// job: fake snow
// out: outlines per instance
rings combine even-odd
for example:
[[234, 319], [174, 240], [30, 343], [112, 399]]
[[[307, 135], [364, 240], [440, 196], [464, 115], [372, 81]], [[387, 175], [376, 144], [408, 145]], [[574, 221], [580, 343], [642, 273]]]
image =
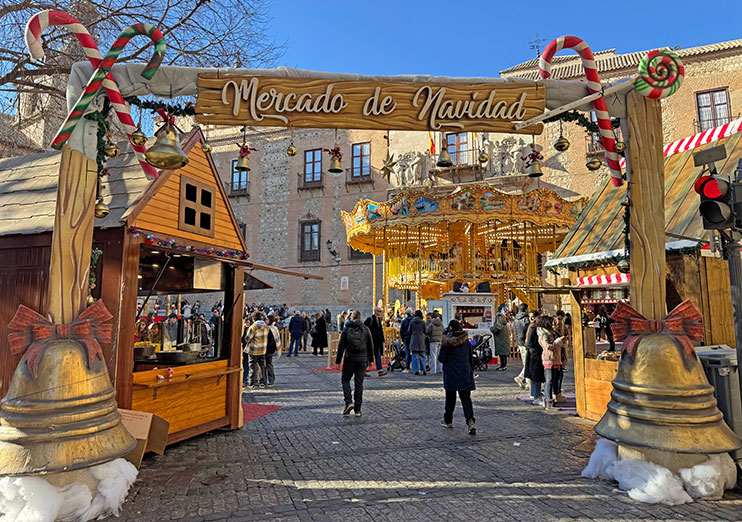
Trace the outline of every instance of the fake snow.
[[642, 502], [675, 505], [693, 502], [693, 499], [718, 499], [722, 497], [724, 490], [734, 486], [736, 479], [736, 466], [728, 454], [711, 455], [707, 461], [692, 467], [680, 469], [677, 476], [668, 469], [651, 462], [647, 462], [631, 459], [618, 459], [617, 443], [604, 439], [599, 439], [586, 467], [582, 472], [583, 477], [617, 481], [620, 489], [634, 499]]
[[86, 483], [76, 483], [58, 488], [39, 476], [7, 477], [0, 478], [0, 522], [84, 522], [108, 515], [118, 515], [130, 487], [135, 480], [138, 473], [137, 468], [122, 458], [84, 470]]

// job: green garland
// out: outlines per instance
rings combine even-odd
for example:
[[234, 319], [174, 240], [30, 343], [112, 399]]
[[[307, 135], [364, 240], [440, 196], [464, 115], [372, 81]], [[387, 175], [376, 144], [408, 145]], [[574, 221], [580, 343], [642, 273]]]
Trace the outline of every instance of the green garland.
[[[569, 123], [574, 123], [584, 128], [588, 131], [594, 133], [599, 132], [599, 127], [597, 123], [592, 121], [585, 115], [575, 110], [571, 110], [554, 116], [543, 121], [546, 123], [561, 121]], [[620, 121], [612, 118], [611, 123], [614, 129], [620, 127]]]
[[[558, 268], [567, 268], [570, 270], [589, 267], [595, 267], [603, 265], [610, 265], [615, 264], [622, 259], [629, 257], [625, 251], [621, 251], [615, 255], [609, 257], [605, 257], [598, 260], [593, 260], [576, 262], [562, 263], [556, 266], [548, 267], [547, 270], [557, 269]], [[701, 243], [697, 243], [696, 245], [666, 251], [666, 255], [684, 255], [695, 254], [699, 252], [701, 248]]]
[[103, 107], [100, 111], [96, 111], [91, 113], [85, 114], [84, 118], [88, 120], [97, 122], [97, 129], [96, 136], [97, 140], [96, 149], [96, 156], [97, 172], [100, 177], [105, 168], [105, 163], [108, 159], [105, 153], [106, 135], [110, 129], [110, 125], [107, 120], [111, 107], [109, 100], [105, 98]]
[[96, 281], [95, 268], [100, 257], [103, 253], [102, 249], [97, 248], [93, 248], [91, 252], [91, 257], [89, 275], [89, 289], [94, 289]]
[[195, 106], [191, 101], [181, 106], [179, 105], [173, 105], [158, 101], [152, 100], [142, 100], [137, 97], [133, 96], [131, 97], [126, 97], [125, 100], [129, 104], [154, 112], [161, 109], [170, 115], [178, 117], [183, 116], [193, 116], [196, 112]]

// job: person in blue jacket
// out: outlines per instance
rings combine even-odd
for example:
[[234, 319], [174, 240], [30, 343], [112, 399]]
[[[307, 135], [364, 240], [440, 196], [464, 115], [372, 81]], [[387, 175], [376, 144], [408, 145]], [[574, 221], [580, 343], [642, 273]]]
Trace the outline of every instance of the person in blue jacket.
[[288, 352], [287, 357], [291, 356], [293, 351], [293, 356], [298, 356], [298, 351], [301, 346], [301, 342], [304, 329], [304, 320], [300, 315], [298, 310], [295, 310], [293, 315], [289, 322], [288, 328], [290, 337], [289, 349]]

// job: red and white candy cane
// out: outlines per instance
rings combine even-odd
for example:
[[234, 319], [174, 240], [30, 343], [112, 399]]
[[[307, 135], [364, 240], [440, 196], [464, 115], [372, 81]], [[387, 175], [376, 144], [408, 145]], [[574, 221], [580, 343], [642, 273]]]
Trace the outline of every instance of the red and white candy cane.
[[[587, 80], [588, 89], [592, 93], [602, 93], [602, 88], [592, 52], [587, 44], [580, 38], [573, 36], [562, 36], [549, 43], [544, 50], [541, 56], [539, 66], [541, 78], [550, 78], [551, 62], [555, 54], [562, 49], [572, 49], [580, 55]], [[623, 182], [619, 160], [619, 156], [615, 148], [615, 137], [608, 112], [605, 98], [601, 96], [592, 102], [596, 115], [602, 144], [605, 151], [605, 159], [611, 175], [611, 180], [614, 186], [621, 186]]]
[[[45, 54], [41, 41], [41, 33], [50, 26], [63, 26], [77, 38], [90, 62], [97, 69], [100, 65], [103, 58], [94, 40], [85, 27], [75, 18], [63, 12], [54, 10], [46, 10], [36, 14], [27, 22], [25, 37], [28, 48], [32, 58], [41, 59]], [[103, 82], [103, 86], [117, 116], [124, 128], [128, 138], [131, 142], [131, 135], [136, 129], [128, 107], [115, 82], [109, 72]], [[147, 148], [143, 145], [137, 146], [131, 143], [137, 158], [146, 176], [152, 179], [158, 177], [158, 171], [144, 159], [144, 154]]]

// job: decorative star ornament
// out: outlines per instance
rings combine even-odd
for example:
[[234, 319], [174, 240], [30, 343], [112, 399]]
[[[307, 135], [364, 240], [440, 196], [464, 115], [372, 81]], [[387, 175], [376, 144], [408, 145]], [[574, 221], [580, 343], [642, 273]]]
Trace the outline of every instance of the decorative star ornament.
[[388, 183], [390, 183], [390, 178], [394, 168], [397, 163], [394, 159], [394, 154], [390, 155], [387, 152], [387, 156], [383, 163], [383, 165], [380, 171], [382, 175], [386, 177]]

